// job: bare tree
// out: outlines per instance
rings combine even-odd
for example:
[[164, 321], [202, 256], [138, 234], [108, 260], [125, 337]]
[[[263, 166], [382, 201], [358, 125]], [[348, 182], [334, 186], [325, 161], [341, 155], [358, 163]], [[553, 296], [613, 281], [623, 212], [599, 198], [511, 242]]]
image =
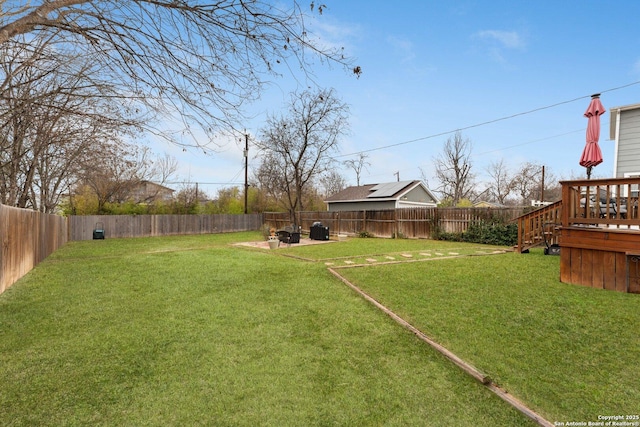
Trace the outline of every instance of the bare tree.
[[[260, 189], [260, 193], [267, 198], [264, 202], [266, 204], [270, 201], [278, 202], [284, 200], [287, 189], [287, 184], [284, 177], [281, 173], [281, 169], [279, 163], [283, 161], [282, 159], [277, 157], [275, 153], [267, 151], [262, 155], [260, 164], [253, 173], [253, 177], [254, 185]], [[286, 205], [282, 203], [282, 208], [286, 209]]]
[[184, 185], [178, 192], [175, 198], [173, 211], [177, 214], [192, 214], [197, 212], [201, 197], [198, 190], [197, 185]]
[[321, 176], [319, 180], [326, 198], [341, 191], [346, 187], [346, 181], [344, 177], [335, 169], [331, 169]]
[[117, 139], [139, 124], [127, 115], [127, 107], [109, 98], [111, 85], [91, 79], [88, 75], [94, 65], [90, 58], [62, 55], [51, 45], [50, 40], [33, 39], [28, 42], [7, 42], [0, 46], [0, 52], [5, 60], [0, 62], [0, 73], [5, 77], [0, 82], [0, 200], [4, 204], [53, 212], [62, 196], [75, 182], [80, 163], [93, 152], [100, 151], [100, 144], [108, 140]]
[[[321, 15], [325, 6], [311, 1], [307, 10], [294, 0], [290, 8], [264, 0], [221, 0], [213, 2], [162, 0], [102, 1], [77, 0], [43, 0], [28, 2], [2, 2], [2, 14], [0, 21], [0, 46], [23, 35], [50, 37], [58, 42], [57, 47], [60, 53], [76, 52], [93, 58], [102, 80], [111, 81], [119, 90], [117, 96], [128, 99], [134, 108], [142, 108], [160, 115], [182, 118], [176, 133], [161, 134], [184, 146], [207, 144], [194, 136], [196, 130], [202, 130], [211, 138], [219, 128], [234, 127], [239, 121], [245, 104], [256, 99], [267, 82], [293, 70], [311, 73], [314, 58], [343, 66], [359, 76], [361, 71], [344, 53], [342, 48], [324, 42], [313, 34], [306, 22], [310, 15]], [[148, 126], [146, 130], [161, 133], [157, 127]]]
[[360, 187], [360, 181], [361, 175], [363, 170], [368, 170], [367, 167], [372, 165], [367, 161], [368, 155], [364, 153], [359, 153], [358, 159], [349, 159], [342, 162], [347, 166], [354, 170], [356, 174], [356, 185]]
[[461, 132], [456, 132], [452, 137], [448, 138], [444, 145], [442, 153], [434, 159], [436, 176], [440, 184], [437, 190], [442, 194], [443, 198], [450, 199], [454, 207], [461, 199], [468, 198], [473, 194], [475, 184], [474, 182], [475, 176], [471, 171], [472, 167], [471, 156], [472, 146], [470, 140], [463, 138]]
[[520, 197], [523, 204], [528, 204], [530, 201], [538, 198], [540, 193], [542, 174], [542, 166], [539, 164], [530, 162], [526, 162], [521, 164], [519, 169], [514, 176], [514, 189]]
[[508, 166], [505, 164], [504, 159], [492, 161], [486, 170], [491, 179], [489, 183], [488, 192], [491, 198], [496, 202], [502, 204], [506, 204], [507, 199], [514, 189], [515, 184], [514, 179], [509, 170]]
[[153, 167], [152, 165], [151, 175], [152, 179], [159, 184], [164, 185], [174, 176], [178, 169], [178, 163], [175, 157], [174, 157], [166, 153], [162, 157], [158, 157], [152, 161]]
[[105, 208], [107, 203], [121, 203], [131, 199], [134, 189], [139, 186], [142, 181], [150, 178], [152, 165], [149, 160], [149, 151], [130, 145], [126, 145], [122, 142], [114, 142], [108, 145], [103, 145], [101, 152], [95, 154], [92, 161], [83, 165], [82, 179], [81, 183], [90, 187], [96, 194], [98, 201], [98, 214], [106, 213]]
[[261, 132], [261, 138], [257, 145], [263, 151], [262, 162], [256, 178], [264, 177], [264, 181], [260, 180], [261, 186], [281, 201], [290, 214], [292, 222], [296, 223], [295, 212], [304, 209], [305, 191], [314, 179], [330, 168], [330, 154], [337, 149], [340, 137], [348, 130], [348, 106], [336, 97], [335, 92], [331, 89], [312, 92], [294, 93], [286, 116], [272, 116], [268, 118], [267, 125]]

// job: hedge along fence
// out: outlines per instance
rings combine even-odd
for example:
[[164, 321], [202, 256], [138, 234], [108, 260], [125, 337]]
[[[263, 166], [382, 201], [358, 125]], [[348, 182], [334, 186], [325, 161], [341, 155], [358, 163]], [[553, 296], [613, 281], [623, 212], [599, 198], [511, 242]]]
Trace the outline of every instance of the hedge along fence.
[[[328, 226], [331, 235], [340, 234], [355, 235], [363, 233], [378, 237], [436, 238], [439, 233], [460, 233], [466, 231], [469, 225], [491, 220], [510, 221], [523, 214], [526, 208], [408, 208], [385, 210], [331, 212], [327, 211], [309, 212], [297, 212], [297, 223], [301, 226], [303, 231], [308, 231], [314, 222], [321, 222], [323, 226]], [[291, 225], [291, 220], [288, 213], [272, 213], [264, 213], [264, 221], [268, 226], [278, 229]]]
[[211, 215], [119, 215], [73, 216], [69, 218], [69, 241], [93, 239], [93, 232], [97, 227], [103, 229], [105, 238], [151, 237], [153, 236], [207, 234], [256, 230], [260, 230], [263, 222], [262, 214], [233, 215], [229, 214], [215, 214]]
[[0, 294], [4, 291], [50, 254], [66, 243], [68, 238], [68, 223], [67, 218], [56, 215], [46, 214], [30, 210], [11, 207], [0, 204], [0, 240], [2, 244], [2, 249], [0, 257]]

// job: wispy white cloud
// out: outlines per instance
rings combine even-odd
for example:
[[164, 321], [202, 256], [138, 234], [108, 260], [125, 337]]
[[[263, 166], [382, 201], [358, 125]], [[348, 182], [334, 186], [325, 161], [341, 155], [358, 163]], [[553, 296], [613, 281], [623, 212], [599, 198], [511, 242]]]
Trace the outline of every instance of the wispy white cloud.
[[481, 41], [483, 45], [488, 51], [489, 55], [498, 62], [505, 64], [508, 62], [505, 56], [505, 51], [520, 50], [524, 50], [526, 46], [525, 40], [518, 32], [514, 31], [490, 30], [483, 30], [473, 34], [472, 38]]
[[501, 47], [509, 49], [523, 49], [525, 46], [525, 42], [519, 33], [515, 31], [487, 30], [476, 32], [475, 36], [480, 39], [490, 42], [495, 42]]
[[356, 24], [350, 24], [339, 22], [335, 20], [325, 19], [312, 19], [307, 21], [308, 29], [317, 43], [326, 48], [344, 48], [348, 50], [352, 49], [351, 41], [356, 40], [360, 37], [362, 30], [360, 26]]
[[396, 62], [403, 65], [403, 70], [409, 72], [416, 76], [425, 76], [434, 72], [436, 69], [432, 64], [425, 62], [424, 56], [416, 52], [415, 44], [410, 40], [406, 38], [392, 35], [387, 37], [386, 42], [392, 48], [394, 57], [400, 58]]
[[403, 62], [407, 62], [413, 60], [416, 56], [414, 50], [413, 44], [409, 39], [402, 38], [395, 36], [388, 36], [387, 41], [401, 57]]

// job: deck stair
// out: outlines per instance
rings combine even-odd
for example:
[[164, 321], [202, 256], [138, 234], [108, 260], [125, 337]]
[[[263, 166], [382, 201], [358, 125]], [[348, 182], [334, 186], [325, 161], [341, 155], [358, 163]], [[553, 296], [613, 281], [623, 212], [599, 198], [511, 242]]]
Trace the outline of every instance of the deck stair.
[[516, 219], [518, 226], [518, 243], [516, 247], [517, 252], [521, 253], [526, 251], [531, 248], [547, 245], [558, 244], [559, 232], [558, 228], [561, 224], [562, 201], [558, 201], [554, 203], [537, 209], [522, 215]]

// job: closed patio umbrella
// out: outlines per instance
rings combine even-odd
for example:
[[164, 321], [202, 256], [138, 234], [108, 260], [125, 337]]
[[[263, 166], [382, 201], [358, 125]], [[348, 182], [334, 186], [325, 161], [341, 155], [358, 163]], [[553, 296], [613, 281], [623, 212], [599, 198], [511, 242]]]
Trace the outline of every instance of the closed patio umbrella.
[[584, 114], [584, 116], [588, 118], [588, 122], [586, 134], [586, 143], [579, 164], [582, 166], [587, 168], [587, 178], [590, 179], [592, 167], [596, 166], [603, 161], [602, 153], [598, 144], [600, 132], [600, 116], [606, 111], [599, 98], [600, 94], [593, 94], [588, 108]]

